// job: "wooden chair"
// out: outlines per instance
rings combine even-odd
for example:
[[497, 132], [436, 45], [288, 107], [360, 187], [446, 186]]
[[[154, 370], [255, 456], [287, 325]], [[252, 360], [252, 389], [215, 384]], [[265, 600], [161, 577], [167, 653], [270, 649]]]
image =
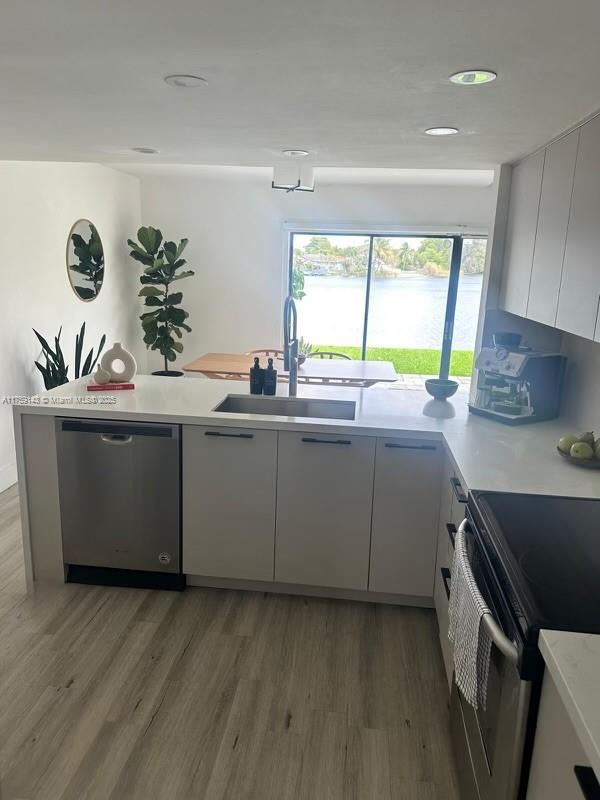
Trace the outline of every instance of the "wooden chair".
[[308, 358], [331, 359], [339, 359], [352, 360], [351, 357], [346, 354], [333, 351], [316, 351], [308, 354]]
[[262, 355], [266, 357], [270, 357], [274, 358], [283, 359], [284, 357], [284, 351], [276, 348], [263, 349], [258, 349], [249, 351], [244, 355], [253, 356], [258, 356]]

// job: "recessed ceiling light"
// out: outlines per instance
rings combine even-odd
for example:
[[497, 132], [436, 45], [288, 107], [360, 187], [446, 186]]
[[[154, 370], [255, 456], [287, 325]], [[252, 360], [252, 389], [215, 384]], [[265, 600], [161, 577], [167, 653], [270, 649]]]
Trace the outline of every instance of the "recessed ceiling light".
[[498, 74], [493, 71], [481, 69], [473, 69], [460, 71], [450, 76], [449, 80], [455, 84], [464, 85], [478, 85], [488, 83], [496, 80]]
[[199, 76], [183, 74], [175, 74], [164, 77], [164, 81], [170, 86], [176, 88], [193, 88], [202, 87], [207, 85], [207, 80]]
[[282, 151], [282, 155], [293, 158], [309, 156], [309, 151], [301, 149], [287, 149]]
[[459, 133], [459, 129], [452, 127], [433, 127], [425, 130], [425, 134], [432, 136], [447, 136], [454, 135]]
[[157, 154], [158, 150], [148, 147], [134, 147], [133, 146], [132, 151], [143, 154]]

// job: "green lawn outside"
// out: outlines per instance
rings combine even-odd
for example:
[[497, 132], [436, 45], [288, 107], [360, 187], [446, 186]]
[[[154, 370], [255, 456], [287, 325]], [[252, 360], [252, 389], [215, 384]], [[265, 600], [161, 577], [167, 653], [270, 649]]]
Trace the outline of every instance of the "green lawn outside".
[[[436, 375], [439, 371], [441, 351], [433, 349], [375, 348], [368, 348], [366, 356], [367, 360], [378, 360], [391, 361], [399, 374]], [[456, 350], [451, 354], [450, 374], [459, 377], [470, 377], [472, 372], [474, 355], [472, 351]], [[313, 345], [313, 350], [330, 351], [345, 353], [354, 359], [361, 359], [361, 347], [356, 347], [336, 345]]]

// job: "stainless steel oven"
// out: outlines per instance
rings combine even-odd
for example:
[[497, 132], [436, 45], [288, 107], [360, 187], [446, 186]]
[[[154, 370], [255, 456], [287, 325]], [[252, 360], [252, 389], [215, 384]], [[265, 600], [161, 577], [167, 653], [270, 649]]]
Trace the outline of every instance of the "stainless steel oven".
[[523, 678], [520, 671], [519, 632], [480, 540], [474, 533], [472, 519], [467, 518], [461, 525], [461, 529], [469, 536], [470, 562], [477, 586], [492, 613], [484, 616], [482, 621], [492, 641], [486, 707], [475, 710], [464, 698], [454, 681], [451, 694], [451, 718], [453, 741], [463, 800], [515, 800], [519, 797], [526, 734], [532, 689], [532, 682]]

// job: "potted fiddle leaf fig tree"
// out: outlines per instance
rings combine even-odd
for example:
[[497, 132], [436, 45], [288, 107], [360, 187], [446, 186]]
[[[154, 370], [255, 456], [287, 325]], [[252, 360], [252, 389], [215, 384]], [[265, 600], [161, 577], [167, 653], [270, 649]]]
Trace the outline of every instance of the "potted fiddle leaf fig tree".
[[144, 270], [140, 278], [142, 287], [139, 293], [148, 309], [140, 318], [144, 335], [143, 339], [147, 348], [160, 352], [164, 359], [164, 370], [155, 371], [153, 375], [172, 376], [183, 376], [181, 371], [169, 369], [169, 363], [174, 362], [183, 349], [181, 341], [183, 331], [191, 332], [191, 327], [185, 322], [190, 315], [180, 305], [183, 295], [181, 291], [171, 292], [172, 284], [187, 277], [194, 275], [194, 271], [181, 269], [188, 263], [181, 256], [189, 241], [186, 237], [177, 244], [172, 241], [164, 241], [162, 231], [152, 227], [141, 227], [137, 233], [138, 242], [128, 238], [128, 244], [131, 248], [130, 256], [143, 265]]

